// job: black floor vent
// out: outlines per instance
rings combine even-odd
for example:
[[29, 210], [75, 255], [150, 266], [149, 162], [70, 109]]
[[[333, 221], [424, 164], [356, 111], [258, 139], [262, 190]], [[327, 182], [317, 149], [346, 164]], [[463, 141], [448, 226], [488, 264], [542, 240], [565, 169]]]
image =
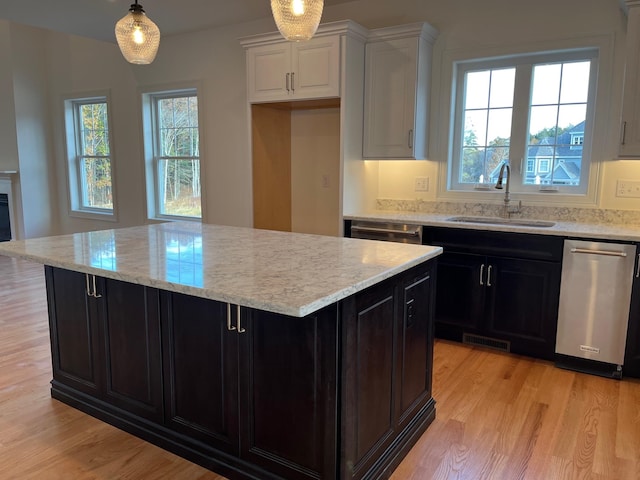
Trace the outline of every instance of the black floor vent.
[[463, 343], [470, 345], [486, 347], [498, 350], [505, 352], [510, 352], [510, 343], [511, 342], [472, 334], [463, 333]]

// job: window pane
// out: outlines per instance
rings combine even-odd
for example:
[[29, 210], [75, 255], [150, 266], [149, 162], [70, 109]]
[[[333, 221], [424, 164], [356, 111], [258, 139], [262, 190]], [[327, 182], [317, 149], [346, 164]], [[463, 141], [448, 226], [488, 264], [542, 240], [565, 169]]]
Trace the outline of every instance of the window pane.
[[492, 71], [491, 78], [490, 108], [507, 107], [511, 107], [513, 103], [513, 99], [515, 83], [515, 68], [511, 68], [507, 69], [497, 70]]
[[197, 146], [198, 115], [197, 114], [197, 97], [193, 96], [180, 97], [163, 99], [158, 100], [157, 104], [160, 135], [160, 156], [198, 156], [199, 152]]
[[465, 100], [465, 109], [487, 108], [488, 106], [490, 79], [490, 70], [477, 72], [471, 72], [466, 75]]
[[503, 108], [504, 109], [495, 109], [489, 111], [488, 131], [487, 134], [488, 145], [508, 145], [509, 143], [511, 130], [512, 108], [507, 109]]
[[465, 116], [464, 133], [464, 138], [463, 143], [465, 146], [478, 145], [486, 145], [487, 125], [487, 110], [475, 110], [466, 112]]
[[159, 163], [159, 180], [158, 191], [160, 196], [159, 201], [160, 213], [166, 215], [197, 217], [201, 217], [200, 188], [200, 165], [199, 160], [189, 160], [161, 159]]
[[83, 207], [109, 209], [113, 209], [112, 196], [111, 171], [111, 161], [107, 158], [81, 158], [82, 206]]
[[[529, 120], [529, 141], [527, 158], [534, 166], [533, 171], [526, 170], [524, 184], [559, 185], [580, 186], [583, 148], [589, 85], [590, 61], [582, 61], [534, 66], [534, 76], [532, 102]], [[543, 104], [547, 106], [534, 106]]]
[[564, 64], [562, 79], [562, 84], [560, 100], [561, 103], [586, 103], [588, 99], [589, 78], [591, 62], [586, 61], [584, 62], [579, 62]]
[[109, 155], [109, 138], [107, 114], [107, 103], [93, 103], [91, 104], [84, 104], [80, 105], [78, 110], [80, 115], [79, 121], [81, 144], [81, 155]]
[[562, 64], [555, 64], [551, 65], [538, 65], [533, 68], [533, 87], [531, 105], [557, 104], [559, 100], [560, 83]]

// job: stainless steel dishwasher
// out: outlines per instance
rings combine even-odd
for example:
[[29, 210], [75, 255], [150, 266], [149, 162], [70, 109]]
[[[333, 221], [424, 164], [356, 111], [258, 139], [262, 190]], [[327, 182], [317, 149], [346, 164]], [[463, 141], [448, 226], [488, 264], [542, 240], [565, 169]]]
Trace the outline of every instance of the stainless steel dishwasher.
[[564, 245], [556, 344], [556, 366], [616, 378], [622, 377], [636, 250], [635, 245], [573, 240], [565, 240]]
[[401, 243], [422, 244], [422, 234], [423, 230], [421, 225], [384, 222], [368, 221], [362, 221], [352, 220], [349, 233], [352, 238], [368, 239], [397, 242]]

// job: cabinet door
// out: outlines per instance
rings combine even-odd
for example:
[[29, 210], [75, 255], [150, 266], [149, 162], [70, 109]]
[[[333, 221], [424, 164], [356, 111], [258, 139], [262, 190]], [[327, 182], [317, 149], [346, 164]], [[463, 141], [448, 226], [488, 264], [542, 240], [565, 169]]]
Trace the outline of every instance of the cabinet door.
[[164, 292], [162, 297], [163, 339], [165, 382], [165, 397], [166, 425], [213, 448], [237, 454], [239, 445], [238, 426], [238, 333], [227, 329], [227, 304], [220, 302], [174, 293]]
[[558, 263], [496, 257], [488, 257], [488, 263], [491, 268], [487, 285], [487, 303], [486, 310], [488, 335], [510, 341], [512, 352], [542, 358], [553, 359], [555, 346], [561, 267]]
[[366, 45], [365, 105], [364, 158], [414, 158], [415, 117], [417, 78], [417, 40], [409, 38], [371, 43]]
[[[253, 47], [247, 50], [248, 97], [250, 102], [256, 103], [261, 102], [289, 100], [290, 92], [291, 54], [291, 47], [289, 43], [284, 42], [275, 44]], [[287, 82], [287, 75], [290, 76]]]
[[263, 311], [243, 308], [240, 333], [241, 411], [241, 457], [281, 477], [294, 480], [301, 479], [334, 478], [337, 459], [335, 444], [337, 432], [337, 322], [336, 307], [332, 306], [304, 318], [291, 317]]
[[435, 320], [436, 324], [436, 336], [461, 342], [463, 333], [481, 333], [484, 320], [484, 306], [488, 265], [485, 257], [480, 255], [457, 253], [445, 253], [438, 258], [437, 271], [438, 286], [436, 290]]
[[622, 109], [621, 141], [619, 151], [620, 157], [631, 157], [638, 158], [640, 154], [640, 60], [640, 4], [627, 2], [629, 8], [628, 12], [625, 69], [625, 76]]
[[397, 384], [396, 395], [397, 423], [400, 430], [404, 428], [419, 411], [431, 398], [431, 384], [433, 357], [433, 278], [431, 269], [425, 273], [412, 277], [402, 285], [401, 300], [398, 305], [402, 310], [397, 317], [401, 320], [397, 346], [398, 358], [396, 364], [398, 371], [396, 378]]
[[290, 88], [295, 99], [307, 99], [333, 97], [340, 97], [340, 37], [336, 36], [316, 37], [306, 42], [292, 43], [292, 66]]
[[394, 405], [396, 376], [395, 353], [397, 334], [397, 299], [393, 283], [384, 282], [362, 292], [344, 302], [342, 317], [343, 387], [342, 432], [343, 452], [341, 479], [358, 479], [364, 476], [395, 438], [396, 411]]
[[45, 271], [49, 316], [52, 354], [53, 376], [55, 382], [59, 382], [83, 392], [98, 396], [102, 396], [104, 370], [101, 359], [100, 329], [96, 312], [96, 300], [88, 296], [86, 286], [87, 276], [82, 273], [46, 266]]
[[100, 299], [100, 312], [102, 317], [106, 367], [105, 384], [105, 399], [111, 403], [139, 416], [158, 422], [162, 420], [162, 382], [159, 313], [159, 294], [158, 290], [140, 285], [109, 279], [100, 279], [97, 286], [97, 295], [103, 295]]
[[629, 318], [623, 375], [640, 378], [640, 274], [637, 272], [640, 272], [640, 256], [636, 255], [636, 261], [634, 282], [633, 284]]

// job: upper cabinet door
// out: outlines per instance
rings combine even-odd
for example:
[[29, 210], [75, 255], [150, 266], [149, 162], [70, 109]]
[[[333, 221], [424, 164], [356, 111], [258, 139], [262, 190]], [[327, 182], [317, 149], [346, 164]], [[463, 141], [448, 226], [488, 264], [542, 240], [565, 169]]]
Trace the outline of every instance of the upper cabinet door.
[[247, 49], [248, 95], [250, 103], [271, 102], [340, 97], [340, 35], [316, 37], [300, 44], [285, 41], [253, 46]]
[[291, 53], [290, 44], [284, 42], [280, 43], [254, 47], [247, 50], [248, 92], [250, 102], [278, 101], [288, 97], [286, 78], [287, 73], [291, 71]]
[[623, 96], [622, 117], [619, 153], [619, 157], [629, 157], [640, 158], [640, 47], [640, 4], [627, 1], [629, 9], [628, 14], [625, 68], [625, 76]]
[[291, 82], [292, 96], [302, 99], [333, 97], [340, 97], [340, 36], [330, 36], [328, 37], [317, 37], [307, 42], [292, 44], [292, 63]]
[[374, 31], [366, 47], [365, 72], [365, 105], [363, 154], [364, 158], [395, 159], [407, 159], [426, 158], [427, 150], [427, 129], [429, 84], [432, 44], [435, 39], [436, 31], [427, 24], [414, 24], [404, 27], [393, 27]]

